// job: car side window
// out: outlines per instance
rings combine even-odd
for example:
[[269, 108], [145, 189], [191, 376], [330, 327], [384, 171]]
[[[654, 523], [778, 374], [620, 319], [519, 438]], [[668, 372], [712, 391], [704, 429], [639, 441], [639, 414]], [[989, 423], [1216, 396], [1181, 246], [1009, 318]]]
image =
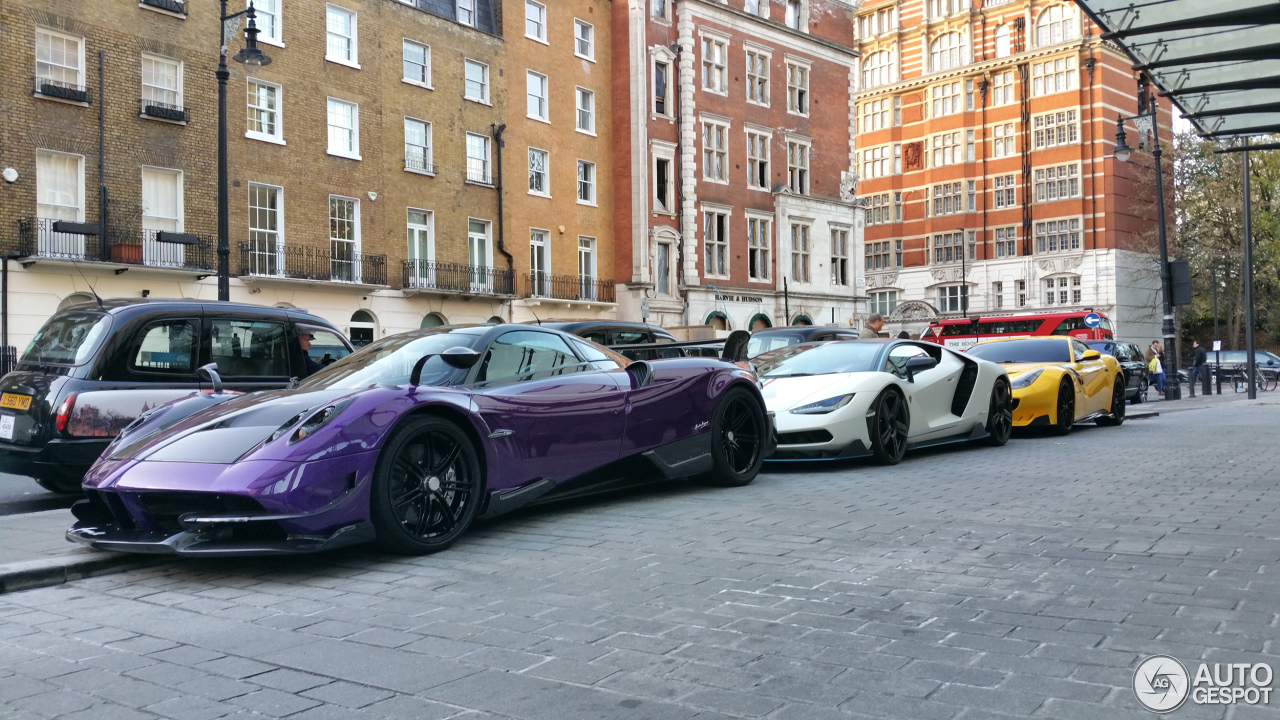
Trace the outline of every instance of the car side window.
[[219, 374], [229, 377], [288, 377], [290, 373], [289, 352], [286, 342], [285, 324], [280, 322], [220, 319], [209, 321], [211, 358], [218, 366]]
[[612, 345], [619, 345], [640, 344], [649, 343], [650, 339], [647, 332], [642, 330], [620, 329], [612, 331], [613, 338]]
[[1075, 360], [1079, 362], [1085, 353], [1091, 349], [1084, 343], [1076, 340], [1072, 340], [1071, 343]]
[[197, 344], [197, 321], [184, 319], [155, 321], [146, 327], [130, 361], [131, 369], [149, 373], [190, 374], [194, 373]]
[[580, 336], [592, 342], [602, 345], [609, 345], [608, 335], [606, 331], [602, 329], [596, 330], [588, 331]]
[[583, 369], [583, 364], [562, 338], [548, 333], [532, 331], [513, 331], [505, 334], [494, 340], [486, 352], [476, 378], [476, 383], [491, 383], [509, 379], [526, 380], [537, 374], [573, 372]]
[[900, 377], [907, 378], [906, 365], [909, 358], [928, 355], [923, 349], [915, 345], [903, 344], [891, 348], [886, 359], [884, 370]]
[[310, 325], [298, 325], [297, 329], [300, 334], [306, 333], [312, 335], [311, 344], [307, 354], [311, 359], [326, 367], [351, 353], [346, 344], [340, 336], [330, 330]]
[[601, 370], [612, 370], [620, 367], [619, 363], [598, 348], [586, 342], [574, 342], [573, 344], [579, 355], [582, 357], [596, 369]]

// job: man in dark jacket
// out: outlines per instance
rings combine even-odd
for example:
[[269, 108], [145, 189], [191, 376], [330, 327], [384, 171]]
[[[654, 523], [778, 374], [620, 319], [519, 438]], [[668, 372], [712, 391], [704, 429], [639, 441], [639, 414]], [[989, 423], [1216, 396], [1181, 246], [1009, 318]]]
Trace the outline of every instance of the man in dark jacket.
[[300, 336], [300, 344], [304, 354], [304, 360], [307, 377], [321, 370], [325, 366], [310, 357], [309, 351], [314, 337], [311, 333], [302, 332]]
[[1195, 388], [1197, 377], [1202, 378], [1203, 386], [1203, 394], [1207, 396], [1211, 394], [1209, 375], [1207, 371], [1207, 353], [1204, 347], [1197, 341], [1193, 341], [1193, 347], [1194, 357], [1189, 382], [1190, 389], [1189, 396], [1195, 398]]

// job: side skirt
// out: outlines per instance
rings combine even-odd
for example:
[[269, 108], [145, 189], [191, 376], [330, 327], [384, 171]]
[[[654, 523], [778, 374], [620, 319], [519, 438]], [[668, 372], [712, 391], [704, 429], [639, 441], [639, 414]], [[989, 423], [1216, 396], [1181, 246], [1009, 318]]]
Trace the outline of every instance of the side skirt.
[[911, 444], [907, 446], [908, 451], [950, 444], [967, 442], [984, 438], [988, 435], [983, 425], [978, 422], [971, 431], [923, 442]]

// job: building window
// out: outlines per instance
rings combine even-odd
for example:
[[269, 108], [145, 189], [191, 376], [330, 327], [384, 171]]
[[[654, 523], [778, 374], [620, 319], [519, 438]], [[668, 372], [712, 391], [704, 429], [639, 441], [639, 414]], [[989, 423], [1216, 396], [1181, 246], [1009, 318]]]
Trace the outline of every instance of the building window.
[[967, 286], [963, 285], [937, 287], [937, 309], [939, 313], [955, 313], [964, 311], [967, 304]]
[[548, 234], [546, 230], [530, 229], [530, 279], [531, 283], [530, 294], [535, 297], [542, 297], [550, 294], [549, 269]]
[[903, 217], [902, 209], [903, 203], [903, 192], [894, 192], [894, 221], [902, 221]]
[[596, 167], [594, 163], [578, 159], [577, 166], [577, 190], [579, 203], [592, 205], [596, 205]]
[[975, 134], [973, 130], [966, 130], [965, 155], [965, 162], [975, 162]]
[[669, 213], [673, 211], [674, 207], [672, 196], [673, 184], [671, 170], [673, 163], [672, 158], [656, 157], [654, 163], [654, 196], [655, 208], [659, 211]]
[[879, 241], [877, 242], [866, 242], [864, 245], [864, 255], [865, 271], [872, 271], [892, 268], [890, 252], [890, 241]]
[[[1050, 278], [1045, 280], [1045, 305], [1052, 305], [1057, 304], [1062, 305], [1068, 305], [1069, 292], [1068, 288], [1069, 280], [1066, 276], [1057, 278]], [[1080, 283], [1080, 278], [1076, 276], [1071, 279], [1070, 284], [1075, 288], [1070, 291], [1071, 303], [1079, 303], [1081, 298]]]
[[532, 71], [527, 71], [527, 117], [548, 122], [548, 81], [546, 76]]
[[893, 221], [889, 205], [890, 195], [886, 193], [877, 195], [866, 198], [867, 206], [864, 211], [866, 225], [872, 225], [885, 224]]
[[574, 22], [575, 38], [575, 55], [582, 58], [590, 60], [594, 60], [594, 26], [576, 18]]
[[791, 271], [791, 277], [795, 282], [807, 283], [811, 281], [810, 270], [810, 225], [793, 222], [790, 227], [792, 256]]
[[669, 103], [668, 94], [669, 63], [661, 61], [656, 61], [653, 66], [654, 73], [653, 82], [653, 112], [658, 115], [667, 116]]
[[546, 42], [546, 6], [531, 0], [526, 0], [526, 25], [525, 36], [542, 42]]
[[671, 251], [672, 245], [669, 243], [656, 243], [656, 265], [654, 273], [656, 281], [658, 295], [670, 295], [670, 283]]
[[1008, 57], [1011, 53], [1011, 43], [1010, 28], [1008, 24], [999, 25], [994, 33], [995, 57], [998, 58]]
[[355, 12], [333, 5], [328, 5], [326, 15], [326, 30], [327, 36], [326, 59], [345, 64], [354, 65], [358, 62], [357, 29], [357, 17]]
[[489, 103], [489, 67], [485, 64], [468, 59], [464, 63], [464, 73], [465, 77], [464, 98], [484, 103]]
[[969, 0], [927, 0], [927, 8], [929, 12], [929, 17], [934, 19], [943, 18], [962, 9], [967, 8], [969, 4]]
[[899, 300], [899, 293], [895, 290], [874, 292], [869, 294], [869, 312], [874, 314], [878, 313], [886, 317], [896, 310]]
[[258, 40], [279, 45], [283, 43], [280, 18], [280, 0], [253, 0], [256, 22], [259, 32]]
[[282, 127], [280, 113], [280, 89], [278, 85], [251, 78], [248, 81], [247, 111], [248, 123], [246, 137], [263, 140], [282, 142]]
[[1025, 307], [1027, 303], [1026, 286], [1026, 282], [1023, 280], [1016, 280], [1017, 302], [1017, 307]]
[[1075, 10], [1067, 4], [1058, 4], [1041, 13], [1036, 28], [1036, 47], [1042, 47], [1072, 40], [1077, 37], [1077, 22]]
[[492, 184], [490, 169], [490, 149], [488, 136], [472, 133], [467, 133], [466, 138], [467, 166], [467, 181], [485, 184]]
[[832, 246], [831, 257], [831, 285], [836, 286], [846, 286], [850, 285], [849, 274], [849, 254], [848, 241], [849, 233], [847, 228], [832, 228], [831, 233], [831, 242]]
[[727, 50], [727, 44], [724, 40], [703, 35], [701, 43], [702, 55], [702, 84], [704, 89], [719, 94], [727, 94], [726, 64]]
[[360, 159], [359, 149], [358, 105], [329, 97], [328, 102], [328, 153], [354, 159]]
[[334, 281], [347, 282], [358, 282], [360, 278], [360, 267], [357, 258], [360, 246], [359, 200], [331, 195], [329, 199], [329, 206], [331, 277]]
[[549, 196], [548, 169], [548, 151], [537, 149], [530, 147], [528, 151], [528, 190], [530, 194]]
[[992, 106], [1010, 104], [1015, 101], [1014, 92], [1014, 73], [1010, 71], [993, 73], [992, 80]]
[[769, 157], [770, 153], [770, 138], [769, 134], [747, 131], [748, 180], [747, 185], [752, 188], [766, 190], [770, 189]]
[[962, 201], [960, 196], [961, 190], [961, 182], [939, 184], [932, 187], [933, 206], [932, 215], [937, 216], [952, 214], [963, 212]]
[[862, 179], [872, 179], [890, 175], [894, 159], [892, 155], [890, 146], [886, 145], [862, 151]]
[[959, 33], [946, 33], [934, 40], [930, 47], [930, 72], [940, 72], [960, 67], [967, 62], [968, 49], [963, 36]]
[[[174, 232], [181, 232], [183, 228], [183, 175], [181, 171], [147, 167], [142, 167], [142, 226], [143, 230]], [[167, 259], [172, 250], [162, 259]]]
[[991, 294], [992, 298], [992, 309], [1002, 309], [1004, 305], [1003, 298], [1003, 283], [1000, 281], [994, 281], [992, 284]]
[[888, 84], [897, 80], [895, 53], [888, 51], [874, 52], [863, 61], [862, 82], [862, 89], [868, 89]]
[[84, 181], [83, 174], [84, 156], [37, 149], [36, 158], [37, 163], [36, 172], [37, 217], [55, 220], [82, 221], [84, 216]]
[[748, 277], [749, 281], [765, 282], [769, 280], [770, 274], [771, 223], [770, 219], [747, 216], [748, 242]]
[[719, 123], [703, 121], [703, 161], [704, 179], [727, 182], [727, 139], [728, 127]]
[[[416, 277], [411, 279], [411, 286], [433, 284], [433, 275], [424, 264], [435, 262], [434, 245], [434, 212], [409, 208], [406, 212], [407, 257], [414, 265]], [[416, 278], [417, 283], [413, 283]]]
[[[933, 260], [934, 264], [959, 263], [962, 259], [961, 253], [964, 242], [964, 232], [956, 231], [957, 232], [939, 234], [932, 236]], [[974, 260], [975, 250], [972, 238], [971, 232], [968, 251], [968, 260]]]
[[748, 101], [763, 105], [769, 105], [769, 55], [749, 49], [746, 53], [747, 92]]
[[967, 212], [975, 212], [976, 208], [976, 182], [971, 180], [967, 181], [966, 194], [966, 208]]
[[652, 13], [655, 18], [665, 20], [670, 20], [668, 13], [668, 0], [652, 0]]
[[960, 140], [960, 131], [936, 135], [931, 139], [932, 157], [932, 167], [941, 167], [962, 163]]
[[809, 194], [809, 169], [810, 147], [806, 142], [788, 141], [787, 145], [788, 155], [788, 187], [792, 193], [804, 195]]
[[183, 107], [182, 89], [183, 71], [181, 62], [150, 55], [142, 55], [142, 98], [145, 105], [157, 105], [175, 109]]
[[1078, 165], [1071, 164], [1053, 167], [1037, 169], [1034, 173], [1035, 202], [1049, 202], [1057, 200], [1079, 197]]
[[787, 68], [788, 94], [788, 111], [794, 113], [805, 115], [809, 110], [808, 96], [809, 84], [809, 68], [803, 65], [788, 63]]
[[760, 0], [745, 0], [744, 6], [745, 11], [754, 15], [761, 15], [761, 5]]
[[282, 188], [251, 182], [248, 186], [248, 210], [250, 275], [277, 275], [284, 271], [282, 254], [284, 242], [282, 208]]
[[704, 271], [707, 276], [728, 276], [728, 216], [725, 212], [713, 211], [704, 211]]
[[426, 45], [405, 39], [403, 43], [403, 75], [402, 79], [406, 82], [427, 87], [431, 86], [430, 59], [430, 49]]
[[40, 81], [73, 90], [82, 90], [84, 86], [84, 39], [37, 27], [35, 40], [36, 54], [36, 77]]
[[1036, 253], [1049, 253], [1076, 250], [1080, 249], [1080, 219], [1070, 219], [1068, 220], [1054, 220], [1035, 223], [1036, 243]]
[[1072, 304], [1080, 304], [1082, 300], [1081, 279], [1078, 275], [1071, 278], [1072, 292]]
[[491, 260], [490, 223], [482, 220], [468, 219], [468, 264], [473, 270], [471, 278], [471, 285], [473, 289], [482, 290], [491, 290], [493, 285], [488, 272], [476, 272], [474, 271], [491, 267]]
[[[889, 127], [890, 100], [887, 98], [879, 100], [862, 103], [862, 133], [871, 132]], [[895, 111], [895, 117], [898, 117], [898, 111]]]
[[993, 129], [993, 144], [992, 157], [997, 158], [1011, 156], [1017, 154], [1016, 143], [1015, 123], [1011, 123], [996, 124]]
[[892, 32], [898, 30], [898, 15], [896, 6], [879, 10], [859, 18], [859, 37], [864, 39], [873, 37], [883, 33]]
[[801, 21], [802, 9], [800, 0], [785, 0], [784, 19], [784, 23], [787, 27], [798, 30], [801, 30]]
[[901, 97], [896, 95], [893, 99], [893, 126], [901, 126]]
[[993, 205], [995, 209], [1013, 208], [1016, 204], [1016, 175], [1007, 175], [994, 178], [993, 185]]
[[595, 134], [595, 104], [593, 91], [578, 87], [576, 91], [576, 116], [577, 130], [591, 134]]
[[1078, 84], [1078, 74], [1076, 70], [1076, 58], [1069, 57], [1032, 64], [1032, 88], [1033, 96], [1042, 96], [1076, 89]]
[[579, 294], [579, 299], [596, 299], [597, 291], [597, 286], [595, 282], [596, 272], [595, 238], [584, 236], [579, 236], [578, 248]]
[[1017, 257], [1017, 248], [1016, 244], [1017, 236], [1017, 226], [1013, 226], [1005, 228], [995, 228], [995, 254], [996, 258]]
[[464, 25], [475, 27], [475, 0], [456, 0], [456, 21]]
[[932, 87], [932, 117], [940, 117], [962, 111], [961, 83], [957, 81], [950, 83], [946, 83]]
[[432, 163], [432, 151], [431, 147], [432, 127], [430, 123], [412, 118], [405, 118], [404, 123], [405, 145], [405, 166], [406, 170], [428, 173], [434, 173], [434, 167]]
[[1078, 143], [1077, 113], [1075, 109], [1037, 116], [1033, 120], [1034, 149], [1040, 149]]

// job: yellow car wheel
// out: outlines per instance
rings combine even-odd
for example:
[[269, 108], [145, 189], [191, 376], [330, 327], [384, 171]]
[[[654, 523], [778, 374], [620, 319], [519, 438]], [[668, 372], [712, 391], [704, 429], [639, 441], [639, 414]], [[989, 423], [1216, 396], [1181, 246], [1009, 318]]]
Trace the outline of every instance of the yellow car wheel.
[[1126, 410], [1126, 386], [1122, 375], [1118, 375], [1113, 386], [1110, 409], [1110, 415], [1097, 418], [1096, 424], [1100, 426], [1119, 426], [1124, 422]]
[[1075, 403], [1075, 396], [1074, 389], [1069, 380], [1064, 378], [1059, 387], [1056, 405], [1056, 422], [1053, 428], [1054, 434], [1064, 436], [1069, 434], [1074, 425]]

